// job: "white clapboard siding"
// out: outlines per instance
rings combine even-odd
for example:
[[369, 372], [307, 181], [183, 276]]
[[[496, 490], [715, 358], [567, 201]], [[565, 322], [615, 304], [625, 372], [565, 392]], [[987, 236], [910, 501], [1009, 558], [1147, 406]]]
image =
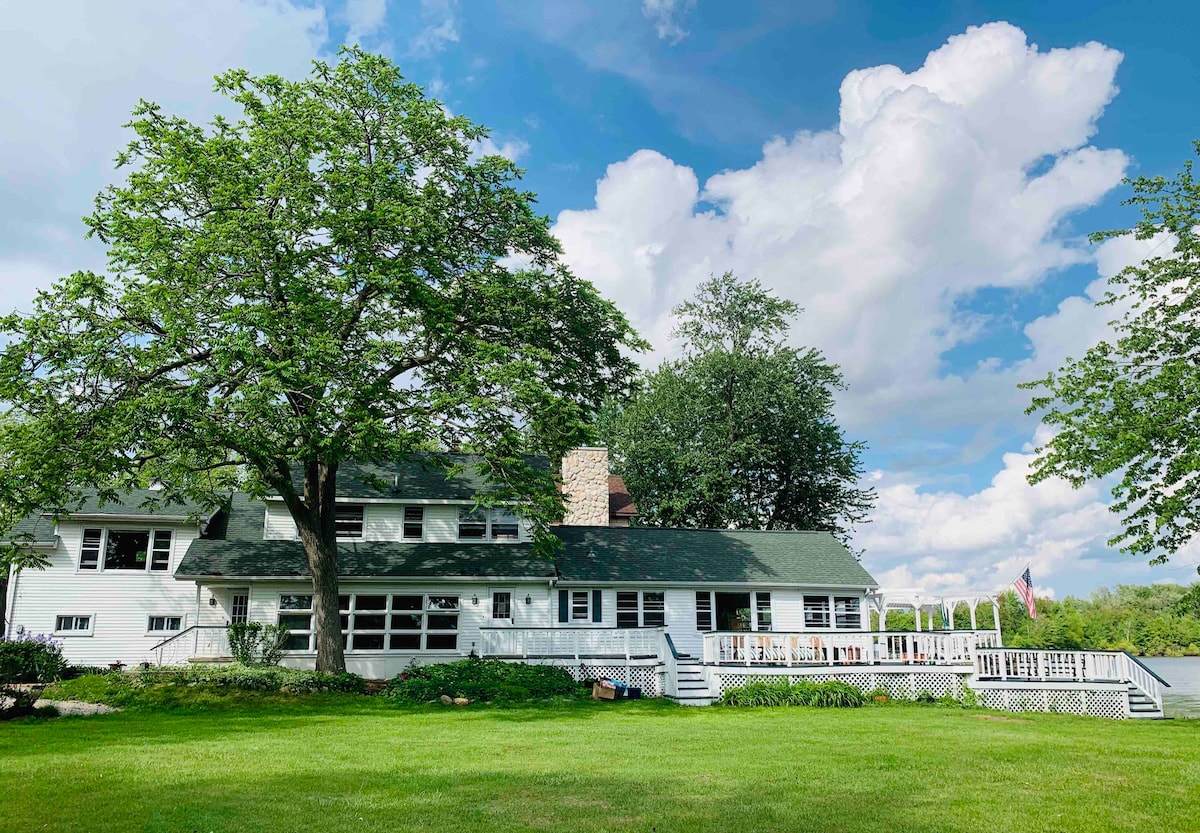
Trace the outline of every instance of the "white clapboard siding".
[[264, 540], [298, 540], [298, 533], [295, 523], [287, 509], [281, 501], [264, 501], [266, 512], [264, 528]]
[[695, 589], [669, 589], [665, 592], [666, 614], [666, 627], [678, 652], [697, 657], [702, 655], [703, 640], [701, 634], [696, 628], [695, 610]]
[[[56, 635], [66, 658], [73, 664], [104, 665], [119, 661], [131, 665], [147, 660], [150, 649], [170, 634], [147, 634], [148, 618], [152, 615], [180, 616], [184, 629], [197, 621], [196, 583], [175, 580], [172, 574], [198, 531], [195, 526], [157, 523], [153, 528], [173, 530], [170, 572], [122, 571], [77, 571], [83, 524], [65, 520], [57, 526], [61, 545], [50, 554], [50, 566], [45, 570], [24, 570], [16, 576], [10, 626], [12, 633], [21, 628], [35, 634], [53, 634], [57, 615], [92, 616], [92, 635]], [[111, 529], [146, 529], [150, 526], [133, 523], [107, 524], [86, 523], [87, 527], [104, 526]]]

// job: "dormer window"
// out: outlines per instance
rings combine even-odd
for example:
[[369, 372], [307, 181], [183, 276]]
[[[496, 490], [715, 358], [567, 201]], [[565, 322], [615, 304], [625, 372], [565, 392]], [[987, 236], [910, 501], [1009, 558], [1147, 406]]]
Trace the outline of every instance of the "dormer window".
[[424, 536], [424, 508], [420, 506], [405, 506], [403, 512], [403, 525], [402, 536], [404, 541], [422, 541]]
[[173, 535], [172, 530], [153, 530], [109, 529], [89, 527], [82, 530], [78, 569], [82, 571], [138, 571], [169, 572], [171, 559]]
[[360, 505], [336, 505], [335, 510], [335, 523], [336, 537], [342, 539], [362, 539], [364, 530], [364, 507]]
[[459, 510], [459, 525], [458, 540], [463, 541], [480, 541], [515, 542], [520, 541], [520, 525], [518, 516], [510, 510], [501, 508], [486, 510], [463, 509]]

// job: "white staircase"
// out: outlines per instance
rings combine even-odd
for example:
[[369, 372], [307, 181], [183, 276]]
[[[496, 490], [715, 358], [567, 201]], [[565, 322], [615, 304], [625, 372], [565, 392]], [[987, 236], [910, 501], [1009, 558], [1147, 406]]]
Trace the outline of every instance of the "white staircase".
[[675, 660], [675, 682], [674, 691], [668, 691], [666, 696], [682, 705], [699, 706], [708, 706], [714, 701], [709, 686], [705, 679], [704, 670], [700, 663], [697, 659], [686, 654], [680, 654]]
[[1164, 719], [1164, 712], [1154, 698], [1146, 693], [1131, 681], [1128, 685], [1128, 710], [1130, 719]]

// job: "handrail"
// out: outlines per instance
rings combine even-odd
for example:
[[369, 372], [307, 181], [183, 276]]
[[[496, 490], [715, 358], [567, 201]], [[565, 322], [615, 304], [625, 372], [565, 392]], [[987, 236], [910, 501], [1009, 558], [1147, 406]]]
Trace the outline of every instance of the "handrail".
[[150, 648], [150, 652], [155, 652], [185, 635], [192, 632], [202, 626], [196, 625], [192, 625], [168, 637]]
[[678, 660], [680, 656], [669, 632], [664, 631], [665, 640], [673, 659]]
[[[185, 659], [191, 659], [199, 653], [201, 632], [208, 631], [226, 632], [227, 625], [192, 625], [166, 638], [158, 643], [149, 650], [149, 655], [155, 657], [155, 664], [160, 666], [164, 664], [163, 658], [166, 651], [184, 637], [190, 635], [194, 637], [195, 641], [190, 650], [186, 651]], [[206, 643], [206, 647], [211, 647], [211, 639]]]
[[1171, 687], [1170, 683], [1161, 677], [1137, 657], [1127, 651], [1121, 651], [1134, 663], [1152, 677], [1160, 684], [1166, 687]]

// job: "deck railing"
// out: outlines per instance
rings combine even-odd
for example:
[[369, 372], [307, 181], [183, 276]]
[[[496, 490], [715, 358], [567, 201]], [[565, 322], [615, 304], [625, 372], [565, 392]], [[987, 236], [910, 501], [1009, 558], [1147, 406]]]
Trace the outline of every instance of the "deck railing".
[[483, 657], [531, 658], [655, 658], [660, 657], [664, 628], [589, 628], [564, 627], [560, 628], [481, 628]]
[[891, 664], [922, 665], [972, 665], [980, 632], [859, 632], [837, 633], [792, 632], [714, 632], [704, 634], [704, 662], [708, 664], [777, 665], [785, 666], [802, 665]]
[[1009, 648], [979, 649], [976, 653], [976, 673], [979, 679], [1049, 682], [1112, 682], [1133, 684], [1162, 708], [1163, 687], [1170, 687], [1132, 655], [1119, 651], [1067, 651]]
[[158, 666], [180, 665], [194, 659], [213, 659], [229, 657], [228, 631], [226, 625], [194, 625], [160, 642], [151, 649], [149, 661]]

